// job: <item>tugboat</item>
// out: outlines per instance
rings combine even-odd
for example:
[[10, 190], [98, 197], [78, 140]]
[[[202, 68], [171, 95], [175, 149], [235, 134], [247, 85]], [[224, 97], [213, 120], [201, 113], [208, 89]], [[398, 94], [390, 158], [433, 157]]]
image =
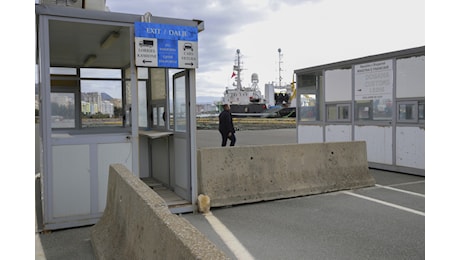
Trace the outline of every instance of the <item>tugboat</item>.
[[236, 53], [235, 63], [233, 67], [233, 72], [230, 78], [235, 78], [234, 84], [232, 84], [234, 88], [227, 88], [224, 92], [224, 96], [222, 100], [222, 104], [229, 104], [232, 115], [237, 117], [240, 116], [260, 116], [267, 108], [267, 104], [258, 86], [259, 79], [257, 74], [253, 73], [251, 76], [251, 85], [248, 87], [242, 87], [241, 71], [243, 70], [242, 65], [240, 50], [237, 48]]

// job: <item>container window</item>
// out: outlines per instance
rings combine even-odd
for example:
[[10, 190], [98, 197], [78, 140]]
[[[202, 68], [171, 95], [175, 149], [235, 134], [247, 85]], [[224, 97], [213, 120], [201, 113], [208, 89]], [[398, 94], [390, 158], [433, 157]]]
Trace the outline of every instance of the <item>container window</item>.
[[51, 128], [76, 128], [75, 115], [75, 93], [51, 93]]
[[52, 129], [73, 129], [94, 128], [109, 127], [107, 128], [123, 127], [123, 118], [127, 116], [123, 110], [123, 90], [121, 77], [122, 73], [120, 69], [88, 69], [62, 68], [50, 68], [51, 73], [51, 95]]
[[[398, 102], [398, 114], [397, 116], [398, 122], [402, 122], [417, 123], [419, 118], [420, 114], [418, 110], [419, 106], [417, 101], [406, 101], [402, 102]], [[423, 112], [423, 116], [424, 118], [424, 114]]]
[[350, 121], [350, 104], [328, 104], [327, 107], [327, 120], [330, 121]]
[[300, 94], [300, 109], [299, 107], [300, 115], [300, 121], [315, 121], [319, 120], [319, 118], [317, 106], [316, 95], [314, 94]]

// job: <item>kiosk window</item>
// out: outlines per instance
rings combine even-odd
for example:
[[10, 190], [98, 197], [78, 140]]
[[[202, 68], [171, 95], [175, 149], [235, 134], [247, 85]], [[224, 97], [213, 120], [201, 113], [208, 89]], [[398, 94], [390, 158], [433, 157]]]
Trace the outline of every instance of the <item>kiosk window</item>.
[[352, 107], [348, 104], [328, 104], [327, 107], [327, 120], [330, 121], [349, 121], [350, 119], [349, 113], [350, 111], [350, 107]]
[[158, 108], [159, 112], [159, 118], [161, 115], [161, 119], [158, 120], [158, 125], [162, 127], [166, 126], [165, 125], [166, 117], [165, 108], [162, 106]]
[[300, 110], [299, 108], [300, 116], [300, 121], [315, 121], [319, 118], [317, 106], [316, 95], [314, 94], [300, 94]]
[[51, 93], [51, 128], [76, 128], [75, 117], [75, 93]]
[[121, 74], [121, 69], [86, 69], [66, 68], [51, 68], [51, 90], [52, 128], [76, 129], [104, 127], [122, 127], [124, 114], [123, 109], [123, 92]]
[[187, 125], [187, 113], [186, 90], [186, 77], [179, 74], [181, 73], [177, 73], [178, 76], [174, 78], [174, 127], [175, 131], [180, 132], [185, 132]]
[[363, 121], [368, 120], [380, 121], [387, 120], [391, 120], [392, 116], [392, 100], [388, 99], [374, 99], [370, 100], [361, 100], [355, 102], [355, 119]]
[[418, 118], [419, 120], [423, 120], [424, 122], [425, 118], [425, 102], [423, 101], [419, 101], [418, 104]]
[[100, 127], [123, 126], [122, 116], [123, 117], [122, 109], [121, 94], [122, 92], [121, 81], [113, 80], [81, 80], [81, 95], [82, 117], [82, 127]]
[[304, 75], [298, 75], [297, 78], [298, 83], [297, 86], [297, 92], [299, 96], [299, 100], [297, 100], [298, 112], [298, 120], [301, 122], [311, 122], [320, 120], [320, 94], [319, 87], [322, 83], [322, 77], [315, 74], [306, 74]]
[[398, 122], [415, 123], [416, 123], [420, 120], [424, 120], [425, 115], [424, 110], [424, 102], [410, 101], [402, 101], [397, 103], [398, 105]]
[[371, 120], [372, 118], [372, 108], [371, 101], [357, 101], [355, 107], [355, 119], [358, 120]]

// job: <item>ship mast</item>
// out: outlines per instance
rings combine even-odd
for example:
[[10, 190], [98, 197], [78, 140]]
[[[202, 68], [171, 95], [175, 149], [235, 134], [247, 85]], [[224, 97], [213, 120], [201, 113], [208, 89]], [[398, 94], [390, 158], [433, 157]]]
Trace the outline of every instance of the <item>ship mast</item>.
[[240, 55], [240, 51], [241, 50], [237, 49], [237, 56], [236, 65], [234, 65], [234, 70], [238, 71], [237, 72], [236, 81], [238, 90], [242, 90], [241, 80], [240, 75], [241, 77], [240, 71], [241, 73], [241, 66]]
[[279, 67], [279, 87], [283, 86], [282, 85], [282, 81], [281, 70], [282, 72], [281, 65], [282, 61], [280, 60], [282, 59], [281, 48], [278, 48], [279, 58], [279, 63], [278, 61]]

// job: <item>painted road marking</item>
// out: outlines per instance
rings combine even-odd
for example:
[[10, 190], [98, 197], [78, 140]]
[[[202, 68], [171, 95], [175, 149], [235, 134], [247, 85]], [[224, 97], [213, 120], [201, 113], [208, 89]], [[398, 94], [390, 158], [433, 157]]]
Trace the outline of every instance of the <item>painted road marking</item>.
[[35, 237], [35, 259], [38, 260], [46, 260], [45, 254], [43, 249], [39, 235], [36, 232]]
[[414, 184], [423, 183], [426, 181], [422, 180], [420, 181], [416, 181], [403, 183], [393, 184], [390, 186], [396, 186], [407, 185]]
[[395, 188], [388, 186], [386, 186], [375, 184], [376, 187], [378, 187], [382, 188], [396, 191], [412, 195], [416, 196], [425, 197], [425, 195], [423, 194], [413, 192], [400, 189]]
[[227, 229], [225, 225], [220, 222], [218, 218], [216, 218], [210, 211], [209, 213], [203, 214], [216, 233], [217, 233], [227, 246], [233, 253], [237, 259], [246, 259], [250, 260], [255, 259], [247, 250], [231, 232], [231, 231]]
[[425, 213], [420, 211], [415, 210], [408, 208], [395, 204], [387, 202], [369, 197], [361, 195], [347, 191], [342, 191], [342, 193], [357, 197], [371, 201], [395, 208], [409, 212], [423, 216], [425, 216]]

